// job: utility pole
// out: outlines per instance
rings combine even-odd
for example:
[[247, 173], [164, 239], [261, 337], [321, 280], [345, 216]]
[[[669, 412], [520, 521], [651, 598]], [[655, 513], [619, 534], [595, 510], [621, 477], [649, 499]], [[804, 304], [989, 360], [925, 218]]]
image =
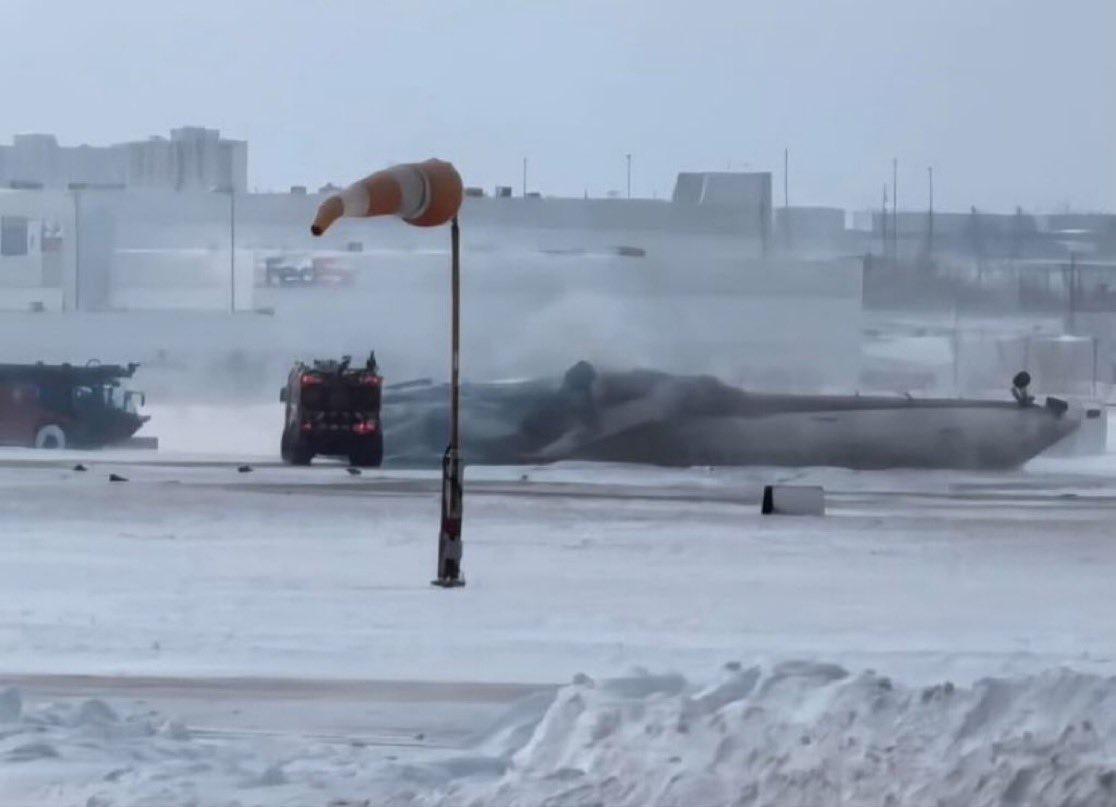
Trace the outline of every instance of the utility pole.
[[528, 158], [526, 156], [523, 158], [522, 171], [522, 196], [526, 199], [527, 191]]
[[74, 251], [74, 284], [73, 311], [80, 311], [81, 279], [81, 190], [85, 187], [85, 183], [70, 183], [70, 189], [73, 194], [74, 206], [74, 231], [73, 235]]
[[235, 187], [230, 186], [229, 190], [230, 206], [230, 313], [236, 314], [236, 284], [235, 267], [236, 231], [235, 227], [236, 215], [236, 209], [235, 202], [236, 194]]
[[789, 250], [791, 243], [791, 235], [789, 205], [789, 148], [784, 148], [784, 217], [783, 224], [786, 246]]
[[934, 248], [934, 197], [933, 174], [933, 166], [927, 167], [928, 177], [929, 200], [928, 211], [928, 229], [927, 254], [928, 262], [932, 260]]
[[235, 314], [236, 310], [235, 259], [236, 232], [235, 227], [235, 200], [236, 188], [230, 184], [223, 184], [212, 189], [215, 194], [227, 194], [229, 198], [229, 239], [230, 247], [229, 276], [229, 299], [230, 313]]
[[886, 259], [890, 256], [890, 241], [888, 233], [889, 228], [888, 223], [888, 187], [885, 181], [883, 185], [882, 196], [881, 219], [881, 256]]
[[789, 209], [789, 148], [784, 148], [784, 208]]
[[898, 220], [897, 201], [898, 197], [897, 178], [897, 158], [893, 158], [892, 206], [892, 237], [894, 245], [893, 249], [893, 253], [895, 260], [899, 260], [899, 235]]
[[1068, 334], [1073, 335], [1076, 330], [1076, 315], [1078, 292], [1078, 281], [1077, 258], [1075, 250], [1071, 250], [1070, 254], [1068, 294], [1067, 302], [1068, 304], [1068, 320], [1066, 330]]
[[761, 243], [761, 257], [767, 259], [769, 252], [770, 230], [772, 225], [773, 193], [770, 182], [764, 184], [759, 207], [759, 223]]
[[631, 200], [631, 160], [632, 156], [631, 153], [627, 153], [626, 156], [627, 184], [627, 198]]
[[977, 264], [977, 272], [978, 286], [983, 287], [983, 280], [985, 261], [985, 252], [983, 239], [984, 235], [979, 212], [975, 206], [971, 206], [970, 217], [970, 233], [972, 254]]

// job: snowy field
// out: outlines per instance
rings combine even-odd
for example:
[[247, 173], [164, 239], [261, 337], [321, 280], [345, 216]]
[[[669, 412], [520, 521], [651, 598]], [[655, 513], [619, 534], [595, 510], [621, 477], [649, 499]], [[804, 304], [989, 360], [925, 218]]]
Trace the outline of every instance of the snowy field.
[[[438, 480], [428, 472], [368, 471], [356, 477], [334, 463], [299, 470], [278, 465], [266, 443], [190, 444], [189, 430], [164, 436], [161, 452], [50, 453], [0, 450], [0, 690], [0, 804], [108, 804], [851, 805], [1116, 804], [1116, 590], [1112, 583], [1116, 559], [1116, 461], [1109, 457], [1036, 461], [1009, 474], [937, 472], [860, 473], [830, 469], [664, 469], [585, 465], [467, 470], [464, 590], [432, 589], [438, 513]], [[760, 517], [761, 485], [779, 480], [825, 485], [829, 511], [824, 518]]]

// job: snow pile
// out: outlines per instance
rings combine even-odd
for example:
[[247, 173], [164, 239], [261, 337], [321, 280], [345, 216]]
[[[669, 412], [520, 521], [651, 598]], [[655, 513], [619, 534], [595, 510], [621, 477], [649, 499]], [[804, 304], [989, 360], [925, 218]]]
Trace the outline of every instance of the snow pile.
[[1110, 807], [1116, 803], [1116, 680], [1060, 670], [1023, 678], [982, 680], [969, 689], [943, 684], [922, 688], [902, 687], [871, 671], [854, 676], [834, 665], [790, 661], [767, 669], [729, 665], [715, 684], [697, 689], [680, 676], [640, 674], [598, 683], [582, 675], [553, 695], [543, 693], [519, 703], [466, 750], [406, 749], [363, 742], [197, 731], [149, 713], [122, 716], [100, 700], [29, 708], [14, 690], [0, 695], [0, 803], [72, 803], [101, 807], [131, 805], [391, 805], [395, 807], [666, 807], [775, 807], [868, 807], [922, 805], [941, 807]]
[[944, 684], [921, 689], [902, 687], [870, 671], [854, 676], [837, 666], [793, 661], [765, 670], [731, 665], [717, 684], [695, 692], [681, 678], [646, 676], [596, 683], [585, 678], [561, 690], [523, 746], [511, 753], [507, 772], [496, 782], [462, 781], [421, 803], [494, 807], [502, 805], [620, 806], [810, 805], [949, 805], [1108, 806], [1116, 804], [1116, 681], [1062, 670], [1014, 680], [985, 679], [966, 689]]
[[[138, 763], [178, 755], [190, 735], [178, 722], [161, 719], [153, 713], [136, 713], [121, 716], [107, 703], [99, 699], [43, 704], [32, 707], [25, 704], [19, 690], [10, 688], [0, 689], [0, 803], [21, 803], [20, 798], [42, 797], [47, 794], [38, 789], [42, 781], [54, 782], [71, 778], [83, 779], [92, 771], [104, 782], [113, 783]], [[68, 786], [51, 784], [51, 794], [59, 797]]]
[[[472, 776], [485, 775], [490, 781], [504, 772], [507, 763], [498, 757], [428, 749], [408, 750], [410, 743], [369, 741], [353, 738], [196, 728], [147, 709], [130, 710], [95, 699], [30, 704], [16, 688], [0, 689], [0, 805], [48, 804], [93, 807], [327, 807], [413, 805], [420, 796]], [[536, 722], [547, 704], [529, 706]], [[512, 720], [520, 720], [521, 707], [511, 713]]]

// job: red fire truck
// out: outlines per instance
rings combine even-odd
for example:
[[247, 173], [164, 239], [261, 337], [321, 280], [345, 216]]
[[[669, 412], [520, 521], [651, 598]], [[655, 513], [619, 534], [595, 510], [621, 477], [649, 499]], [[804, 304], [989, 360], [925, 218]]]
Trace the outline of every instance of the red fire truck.
[[288, 464], [309, 465], [315, 455], [342, 456], [355, 466], [380, 466], [383, 454], [383, 437], [380, 420], [382, 379], [373, 353], [363, 368], [352, 368], [350, 357], [346, 356], [340, 361], [315, 361], [309, 365], [298, 361], [291, 370], [287, 384], [280, 392], [280, 401], [286, 404], [284, 428], [281, 439], [281, 456]]
[[104, 365], [92, 363], [82, 366], [67, 364], [0, 364], [0, 444], [44, 448], [94, 448], [127, 440], [150, 418], [137, 412], [144, 402], [144, 393], [126, 389], [121, 382], [132, 377], [138, 365]]

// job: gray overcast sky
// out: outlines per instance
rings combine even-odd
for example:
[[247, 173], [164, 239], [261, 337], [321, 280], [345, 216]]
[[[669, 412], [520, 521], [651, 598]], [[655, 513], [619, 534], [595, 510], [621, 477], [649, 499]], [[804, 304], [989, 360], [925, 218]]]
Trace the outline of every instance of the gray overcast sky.
[[748, 168], [774, 170], [779, 204], [783, 145], [791, 149], [791, 203], [876, 206], [894, 154], [900, 160], [900, 205], [924, 205], [926, 165], [935, 165], [936, 196], [943, 208], [1116, 209], [1116, 46], [1116, 0], [475, 0], [300, 0], [98, 0], [3, 0], [0, 70], [4, 87], [0, 141], [17, 132], [54, 132], [66, 144], [102, 144], [148, 136], [185, 123], [211, 126], [249, 142], [250, 184], [260, 188], [347, 181], [388, 162], [436, 155], [455, 160], [471, 185], [519, 184], [522, 155], [530, 156], [530, 187], [552, 195], [601, 194], [624, 185], [624, 153], [633, 152], [635, 195], [669, 194], [677, 170]]

